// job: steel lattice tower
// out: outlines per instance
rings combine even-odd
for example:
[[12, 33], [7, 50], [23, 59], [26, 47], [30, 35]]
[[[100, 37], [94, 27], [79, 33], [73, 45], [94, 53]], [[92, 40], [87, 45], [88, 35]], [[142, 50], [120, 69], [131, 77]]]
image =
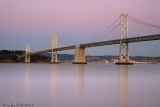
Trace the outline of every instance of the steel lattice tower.
[[53, 49], [57, 48], [57, 35], [52, 35], [52, 50], [51, 63], [56, 62], [58, 62], [57, 57], [57, 51], [53, 51]]
[[28, 44], [26, 44], [26, 52], [25, 59], [25, 63], [30, 63], [30, 45]]
[[122, 39], [127, 39], [128, 37], [128, 14], [121, 14], [121, 22], [120, 37], [120, 61], [129, 61], [129, 50], [128, 43], [124, 43], [123, 44]]

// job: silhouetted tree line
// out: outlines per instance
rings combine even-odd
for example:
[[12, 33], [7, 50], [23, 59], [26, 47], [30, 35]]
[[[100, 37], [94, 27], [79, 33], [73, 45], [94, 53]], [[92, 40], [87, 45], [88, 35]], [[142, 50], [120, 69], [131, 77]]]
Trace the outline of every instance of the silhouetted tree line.
[[[25, 54], [25, 51], [19, 50], [0, 50], [0, 63], [24, 63], [25, 60], [24, 57], [19, 59], [18, 56]], [[31, 62], [43, 62], [41, 61], [45, 62], [49, 62], [49, 57], [48, 56], [38, 55], [32, 55], [31, 58]]]

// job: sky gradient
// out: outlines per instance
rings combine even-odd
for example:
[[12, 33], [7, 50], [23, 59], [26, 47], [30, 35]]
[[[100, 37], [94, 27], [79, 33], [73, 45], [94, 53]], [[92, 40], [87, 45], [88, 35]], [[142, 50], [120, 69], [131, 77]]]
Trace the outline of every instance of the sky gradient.
[[[146, 22], [157, 25], [160, 25], [160, 1], [158, 0], [0, 0], [0, 49], [24, 50], [26, 43], [29, 43], [33, 49], [37, 50], [41, 50], [47, 43], [51, 38], [52, 34], [57, 34], [58, 38], [59, 38], [67, 44], [72, 45], [78, 43], [85, 43], [100, 34], [112, 24], [121, 14], [125, 13], [133, 17]], [[130, 55], [134, 56], [137, 55], [156, 56], [160, 56], [160, 41], [154, 41], [152, 42], [134, 43], [130, 44]], [[129, 37], [141, 36], [160, 33], [160, 29], [151, 28], [134, 23], [129, 21]], [[112, 46], [108, 46], [98, 47], [86, 49], [86, 54], [97, 55], [119, 55], [119, 45], [114, 45]], [[102, 40], [111, 40], [120, 38], [120, 34], [119, 27], [112, 33]], [[70, 51], [59, 52], [61, 53], [70, 53], [74, 54], [74, 50]]]

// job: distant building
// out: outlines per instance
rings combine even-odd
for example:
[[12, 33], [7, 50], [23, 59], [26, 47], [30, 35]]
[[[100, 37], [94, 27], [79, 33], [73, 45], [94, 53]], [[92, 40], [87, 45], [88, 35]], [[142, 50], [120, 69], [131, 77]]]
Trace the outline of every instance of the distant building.
[[99, 62], [104, 63], [110, 63], [110, 62], [106, 60], [102, 60]]
[[113, 58], [113, 62], [116, 63], [120, 60], [114, 59]]

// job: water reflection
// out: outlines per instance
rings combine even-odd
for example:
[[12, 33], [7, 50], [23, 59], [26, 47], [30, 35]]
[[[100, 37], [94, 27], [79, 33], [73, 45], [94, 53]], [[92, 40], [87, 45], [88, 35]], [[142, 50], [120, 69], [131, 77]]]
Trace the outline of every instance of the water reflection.
[[55, 64], [51, 64], [51, 105], [52, 107], [56, 107], [57, 105], [57, 65]]
[[75, 65], [75, 69], [76, 73], [75, 71], [76, 86], [76, 94], [77, 106], [79, 107], [83, 107], [84, 100], [83, 102], [84, 97], [83, 99], [84, 93], [84, 84], [85, 80], [84, 82], [85, 78], [85, 74], [84, 69], [85, 71], [85, 65], [77, 65], [79, 64]]
[[25, 101], [28, 102], [29, 102], [29, 98], [30, 90], [29, 91], [30, 87], [30, 64], [25, 64], [25, 88], [24, 86], [25, 90]]
[[160, 107], [160, 92], [159, 94], [160, 86], [160, 65], [146, 65], [136, 64], [132, 66], [119, 66], [107, 64], [95, 64], [81, 65], [61, 64], [57, 65], [41, 64], [0, 64], [0, 85], [1, 83], [0, 92], [0, 104], [7, 103], [26, 103], [33, 104], [34, 107], [87, 107], [140, 107]]
[[129, 89], [128, 86], [129, 88], [128, 83], [128, 67], [130, 66], [126, 65], [121, 65], [119, 66], [120, 76], [120, 107], [129, 107]]

